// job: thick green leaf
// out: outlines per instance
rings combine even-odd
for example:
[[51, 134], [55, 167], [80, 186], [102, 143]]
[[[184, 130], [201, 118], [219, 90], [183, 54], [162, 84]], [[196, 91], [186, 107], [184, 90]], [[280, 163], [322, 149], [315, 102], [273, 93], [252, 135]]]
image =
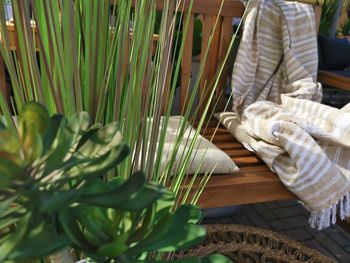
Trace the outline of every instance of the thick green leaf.
[[148, 234], [150, 231], [151, 233], [153, 226], [154, 228], [155, 220], [155, 204], [144, 211], [145, 215], [144, 215], [141, 223], [139, 227], [132, 233], [130, 235], [128, 239], [128, 243], [132, 243], [137, 242], [144, 239]]
[[126, 243], [128, 236], [126, 233], [125, 234], [118, 236], [116, 239], [109, 243], [102, 245], [98, 250], [99, 253], [104, 256], [109, 257], [116, 257], [128, 250], [128, 246]]
[[84, 190], [84, 195], [95, 194], [106, 192], [113, 190], [113, 187], [108, 183], [100, 179], [97, 179], [89, 181], [85, 187], [84, 185], [83, 192]]
[[67, 154], [69, 153], [74, 144], [76, 144], [77, 134], [73, 134], [68, 128], [68, 122], [63, 118], [60, 122], [60, 126], [57, 132], [56, 136], [52, 142], [49, 152], [50, 154], [46, 161], [45, 165], [46, 163], [44, 174], [46, 175], [57, 169], [61, 167]]
[[95, 248], [85, 237], [77, 221], [72, 212], [68, 210], [69, 211], [63, 211], [58, 214], [58, 218], [61, 225], [62, 226], [65, 233], [74, 244], [82, 249], [89, 251], [90, 250], [94, 250]]
[[[170, 231], [174, 223], [173, 220], [174, 220], [173, 215], [172, 213], [168, 213], [160, 220], [156, 223], [152, 229], [152, 232], [142, 240], [139, 241], [139, 243], [128, 251], [128, 254], [137, 254], [142, 252], [143, 251], [148, 251], [147, 247], [155, 242], [162, 239], [166, 237]], [[158, 250], [158, 247], [155, 249], [154, 250]]]
[[228, 258], [222, 255], [216, 254], [212, 254], [214, 255], [210, 255], [210, 256], [205, 258], [200, 261], [203, 263], [231, 263], [231, 260]]
[[18, 119], [19, 132], [22, 137], [24, 133], [23, 127], [30, 127], [37, 130], [37, 131], [43, 138], [45, 134], [49, 123], [49, 116], [48, 112], [45, 107], [38, 103], [34, 102], [30, 102], [25, 104], [23, 108], [21, 110]]
[[0, 130], [4, 130], [6, 127], [4, 123], [3, 124], [2, 120], [0, 116]]
[[73, 209], [74, 213], [76, 217], [81, 223], [84, 229], [84, 233], [88, 233], [93, 236], [96, 240], [98, 244], [104, 244], [110, 241], [110, 237], [108, 233], [105, 232], [105, 228], [112, 224], [106, 217], [102, 209], [98, 207], [79, 205]]
[[131, 196], [123, 202], [116, 205], [114, 208], [122, 209], [128, 211], [136, 211], [141, 210], [148, 207], [153, 204], [160, 198], [161, 198], [164, 193], [167, 192], [164, 188], [163, 186], [162, 186], [149, 183], [145, 185], [139, 191]]
[[78, 149], [88, 141], [94, 134], [98, 132], [98, 130], [103, 126], [99, 123], [95, 123], [91, 125], [87, 131], [83, 133], [78, 145], [77, 149]]
[[67, 209], [70, 205], [71, 204], [77, 200], [80, 195], [81, 195], [82, 191], [78, 189], [78, 190], [72, 189], [74, 190], [62, 191], [41, 191], [39, 194], [39, 202], [38, 206], [40, 212], [57, 212], [60, 210]]
[[26, 214], [21, 220], [12, 234], [7, 237], [0, 247], [0, 252], [1, 250], [0, 257], [0, 262], [4, 262], [5, 260], [9, 255], [21, 242], [26, 235], [29, 230], [29, 222], [31, 218], [31, 214]]
[[62, 115], [56, 114], [50, 117], [50, 123], [45, 137], [44, 138], [44, 146], [43, 144], [44, 151], [44, 155], [49, 149], [54, 150], [51, 148], [54, 141], [61, 126], [61, 122], [65, 119], [64, 118]]
[[83, 111], [76, 113], [71, 116], [68, 121], [69, 125], [69, 128], [74, 131], [77, 132], [77, 131], [84, 132], [88, 131], [88, 130], [90, 123], [90, 118], [88, 113], [86, 112], [81, 112]]
[[22, 130], [21, 143], [22, 151], [23, 149], [25, 159], [31, 163], [38, 159], [41, 155], [43, 150], [43, 140], [42, 136], [36, 127], [34, 123], [27, 123], [25, 121]]
[[[84, 159], [77, 159], [85, 162], [78, 165], [76, 165], [66, 172], [65, 173], [67, 177], [80, 177], [78, 178], [91, 177], [102, 176], [113, 168], [115, 168], [120, 162], [124, 160], [129, 153], [129, 148], [124, 144], [120, 144], [117, 148], [112, 150], [108, 153], [102, 156], [97, 159], [92, 160]], [[76, 158], [75, 154], [73, 158]]]
[[118, 127], [116, 123], [108, 124], [100, 129], [95, 133], [79, 148], [77, 158], [95, 158], [104, 155], [112, 149], [120, 145], [122, 141], [122, 134], [118, 131]]
[[186, 204], [181, 206], [176, 210], [175, 215], [175, 217], [187, 218], [187, 222], [193, 224], [197, 224], [203, 217], [203, 213], [200, 208], [194, 205]]
[[37, 229], [31, 230], [27, 238], [22, 241], [14, 250], [9, 256], [8, 259], [13, 260], [18, 260], [39, 259], [50, 255], [70, 245], [70, 241], [66, 235], [62, 234], [58, 234], [52, 229], [42, 224]]
[[170, 212], [175, 202], [175, 195], [174, 193], [170, 191], [166, 191], [161, 198], [157, 200], [156, 207], [157, 212], [156, 215], [157, 220], [161, 218], [166, 214]]
[[5, 188], [11, 185], [13, 181], [14, 180], [18, 178], [23, 172], [23, 171], [22, 167], [18, 166], [17, 164], [1, 155], [1, 151], [0, 153], [0, 188]]
[[18, 206], [17, 205], [13, 206], [10, 209], [10, 206], [18, 197], [18, 193], [12, 196], [7, 198], [0, 202], [0, 218], [3, 218], [1, 217], [6, 216], [6, 212], [7, 210], [12, 209], [16, 210]]
[[198, 218], [200, 213], [198, 212], [199, 208], [194, 206], [188, 205], [183, 205], [178, 208], [174, 214], [171, 226], [164, 230], [167, 234], [159, 235], [157, 226], [154, 227], [154, 229], [147, 238], [139, 243], [132, 251], [136, 250], [139, 251], [152, 251], [156, 250], [164, 252], [170, 252], [181, 249], [185, 249], [189, 247], [197, 244], [202, 241], [206, 234], [205, 228], [198, 225], [193, 224]]
[[[74, 115], [69, 122], [65, 119], [62, 119], [58, 116], [52, 119], [54, 127], [52, 132], [56, 134], [55, 138], [49, 137], [46, 142], [47, 144], [51, 142], [51, 148], [50, 154], [47, 160], [44, 174], [48, 174], [53, 171], [62, 167], [64, 162], [68, 161], [77, 148], [81, 137], [82, 133], [86, 131], [89, 123], [89, 117], [86, 112], [81, 112]], [[50, 147], [48, 144], [46, 147]]]
[[19, 138], [17, 133], [10, 130], [0, 130], [0, 151], [11, 153], [17, 153], [20, 147]]
[[80, 201], [85, 202], [89, 204], [94, 205], [106, 207], [112, 207], [110, 208], [116, 207], [136, 193], [143, 187], [146, 182], [146, 178], [143, 172], [136, 172], [126, 181], [123, 184], [111, 191], [106, 192], [102, 193], [92, 194], [85, 195], [80, 198]]
[[16, 223], [21, 219], [17, 217], [13, 218], [10, 217], [5, 219], [0, 220], [0, 230], [8, 227], [9, 226], [10, 226]]

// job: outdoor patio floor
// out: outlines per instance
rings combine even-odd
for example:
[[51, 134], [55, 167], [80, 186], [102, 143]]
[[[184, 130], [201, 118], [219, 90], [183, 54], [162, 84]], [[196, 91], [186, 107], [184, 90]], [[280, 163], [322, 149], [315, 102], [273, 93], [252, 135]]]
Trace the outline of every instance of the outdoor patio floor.
[[335, 225], [323, 231], [317, 231], [308, 226], [307, 218], [309, 213], [298, 201], [281, 201], [277, 202], [262, 203], [251, 205], [243, 205], [240, 210], [229, 216], [219, 218], [205, 219], [204, 223], [213, 224], [211, 223], [234, 224], [239, 224], [258, 227], [275, 231], [303, 243], [309, 247], [317, 250], [338, 262], [345, 263], [350, 262], [350, 233], [345, 232], [339, 225]]

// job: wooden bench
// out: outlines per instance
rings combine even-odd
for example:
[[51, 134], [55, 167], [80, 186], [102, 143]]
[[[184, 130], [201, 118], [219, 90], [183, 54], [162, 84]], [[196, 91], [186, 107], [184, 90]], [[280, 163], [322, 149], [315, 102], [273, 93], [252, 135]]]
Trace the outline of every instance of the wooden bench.
[[[277, 175], [271, 172], [261, 159], [251, 152], [245, 149], [243, 145], [236, 140], [228, 131], [224, 126], [220, 125], [216, 133], [214, 132], [218, 124], [217, 119], [211, 119], [207, 128], [202, 130], [202, 135], [209, 139], [213, 137], [213, 143], [228, 154], [240, 169], [239, 173], [223, 175], [213, 175], [210, 179], [202, 194], [199, 199], [199, 205], [204, 208], [222, 207], [227, 206], [272, 201], [291, 199], [296, 199], [298, 198], [284, 186]], [[318, 30], [322, 9], [321, 5], [314, 5], [316, 27]], [[220, 59], [213, 60], [210, 56], [206, 63], [210, 65], [214, 72], [219, 66]], [[211, 1], [211, 8], [217, 11], [221, 1]], [[189, 76], [190, 66], [182, 67], [182, 72], [183, 76]], [[201, 12], [205, 15], [209, 12], [201, 2]], [[228, 71], [223, 72], [222, 79], [226, 79]], [[222, 53], [227, 51], [214, 46], [213, 50], [220, 49]], [[303, 3], [313, 3], [313, 0], [304, 0]], [[189, 35], [188, 43], [192, 43], [191, 35]], [[194, 0], [195, 4], [203, 1], [198, 1]], [[241, 8], [237, 2], [236, 8]], [[243, 13], [243, 9], [238, 11]], [[206, 77], [210, 80], [210, 75]], [[187, 56], [185, 59], [190, 60]], [[188, 60], [186, 63], [191, 64]], [[231, 15], [228, 19], [232, 19]], [[222, 85], [219, 89], [223, 89]], [[339, 88], [347, 88], [342, 86]], [[231, 3], [236, 1], [230, 1]]]

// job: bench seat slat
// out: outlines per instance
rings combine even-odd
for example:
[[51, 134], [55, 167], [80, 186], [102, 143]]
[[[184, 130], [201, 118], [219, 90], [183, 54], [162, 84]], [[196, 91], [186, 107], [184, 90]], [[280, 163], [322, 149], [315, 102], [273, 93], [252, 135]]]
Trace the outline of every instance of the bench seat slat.
[[[203, 192], [199, 199], [198, 203], [202, 208], [221, 207], [231, 205], [245, 204], [280, 200], [291, 199], [297, 199], [297, 197], [288, 190], [282, 183], [277, 175], [270, 171], [263, 161], [253, 153], [245, 149], [243, 145], [239, 143], [220, 123], [219, 128], [220, 133], [215, 133], [213, 140], [214, 144], [228, 154], [241, 170], [237, 173], [225, 175], [212, 175]], [[218, 125], [218, 121], [214, 117], [208, 121], [208, 127], [201, 133], [210, 139], [214, 132], [214, 128]], [[198, 184], [193, 187], [198, 187]]]

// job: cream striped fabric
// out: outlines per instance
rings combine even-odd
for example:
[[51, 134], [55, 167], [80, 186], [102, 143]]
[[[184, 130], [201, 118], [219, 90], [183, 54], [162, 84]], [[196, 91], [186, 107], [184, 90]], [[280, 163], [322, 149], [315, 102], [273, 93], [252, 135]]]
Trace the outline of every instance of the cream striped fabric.
[[321, 88], [316, 82], [317, 64], [317, 51], [313, 10], [311, 6], [278, 0], [262, 0], [254, 4], [247, 17], [244, 30], [233, 73], [233, 82], [234, 110], [240, 120], [240, 124], [231, 126], [234, 113], [224, 113], [222, 122], [250, 149], [254, 150], [280, 178], [285, 185], [302, 200], [307, 208], [311, 211], [310, 224], [320, 229], [324, 228], [336, 222], [337, 204], [342, 218], [350, 215], [350, 171], [350, 105], [340, 110], [320, 104]]
[[313, 10], [311, 6], [292, 2], [286, 2], [279, 0], [263, 0], [250, 3], [254, 6], [250, 11], [245, 22], [245, 28], [236, 60], [232, 80], [234, 103], [234, 110], [241, 114], [245, 108], [256, 101], [267, 100], [280, 103], [280, 95], [283, 93], [294, 93], [298, 91], [298, 95], [304, 98], [320, 101], [321, 97], [321, 90], [319, 85], [315, 84], [317, 69], [317, 46]]

